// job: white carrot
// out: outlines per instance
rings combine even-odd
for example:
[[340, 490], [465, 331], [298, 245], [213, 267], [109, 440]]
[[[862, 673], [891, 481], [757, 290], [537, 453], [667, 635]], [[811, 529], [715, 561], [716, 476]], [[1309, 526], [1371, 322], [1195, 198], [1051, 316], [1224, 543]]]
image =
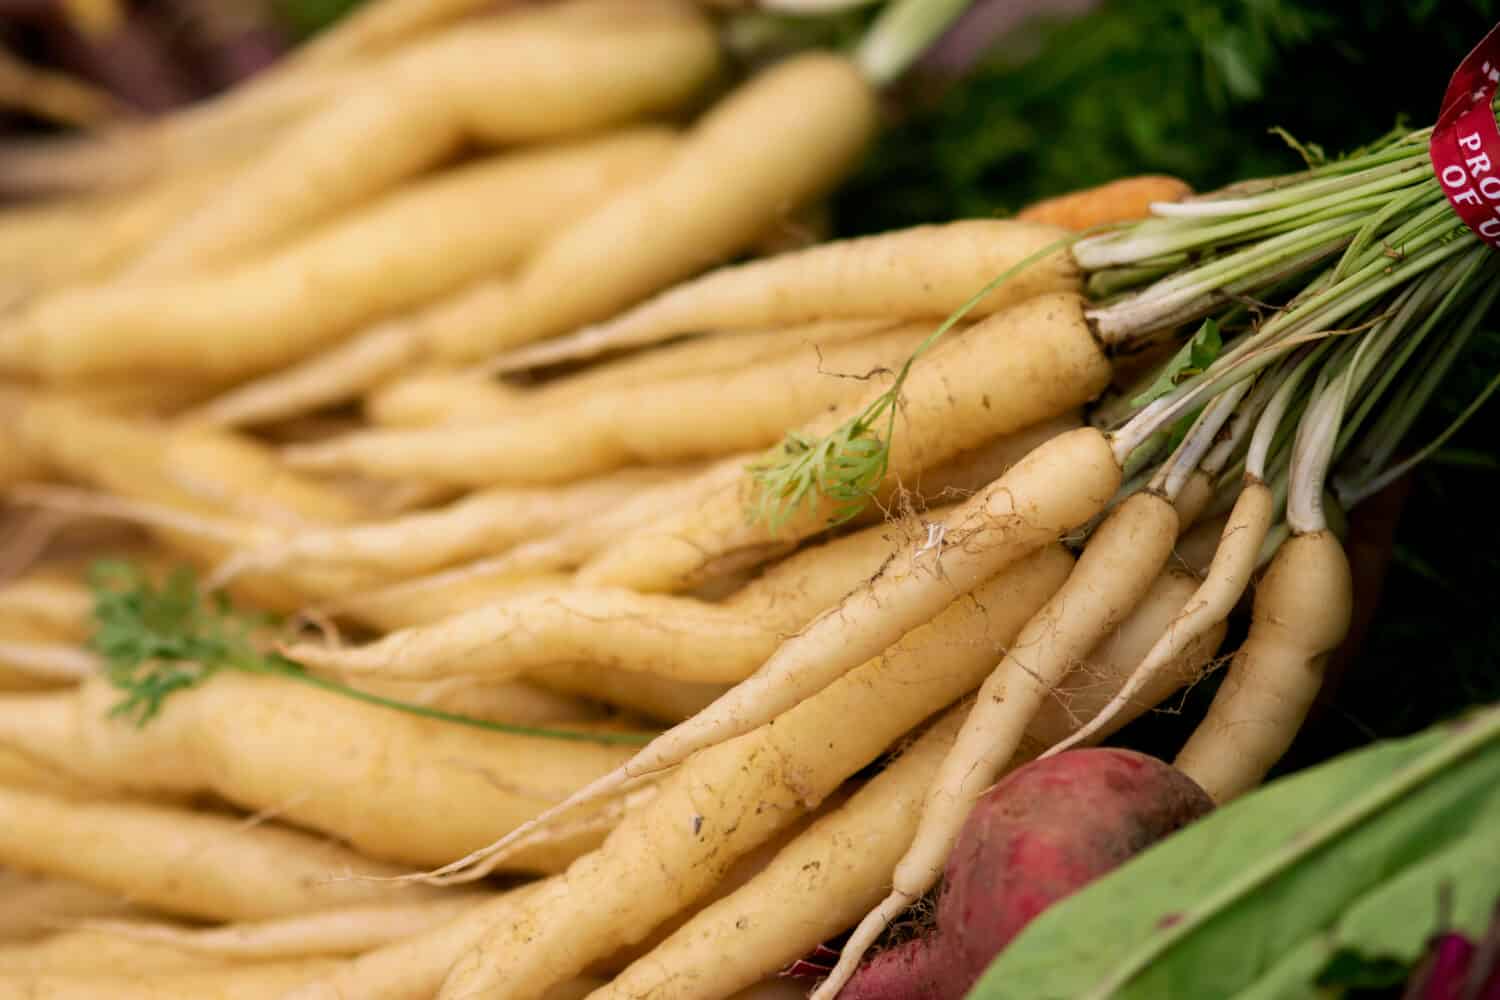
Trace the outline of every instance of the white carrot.
[[967, 690], [983, 671], [995, 643], [1008, 646], [1017, 627], [1058, 585], [1071, 559], [1052, 546], [992, 581], [976, 601], [960, 599], [886, 651], [766, 725], [696, 755], [662, 781], [659, 793], [643, 807], [629, 813], [602, 846], [525, 900], [450, 971], [442, 997], [462, 997], [501, 989], [514, 998], [539, 997], [547, 987], [577, 974], [585, 965], [645, 936], [655, 926], [704, 896], [736, 859], [788, 827], [904, 733]]
[[[757, 671], [700, 714], [657, 737], [622, 766], [523, 827], [514, 836], [639, 777], [680, 763], [696, 752], [745, 733], [803, 702], [897, 639], [904, 632], [930, 620], [949, 603], [1098, 513], [1118, 487], [1121, 471], [1108, 440], [1098, 430], [1083, 428], [1053, 438], [976, 496], [955, 508], [931, 535], [940, 541], [918, 553], [915, 545], [896, 557], [880, 574], [785, 642]], [[503, 849], [504, 839], [491, 849]]]
[[633, 463], [653, 464], [685, 461], [765, 448], [775, 443], [788, 429], [863, 393], [868, 382], [888, 383], [888, 375], [928, 332], [924, 325], [907, 325], [819, 350], [799, 350], [748, 367], [599, 392], [579, 400], [535, 407], [505, 420], [476, 426], [372, 431], [288, 449], [284, 457], [293, 468], [327, 471], [350, 471], [381, 478], [410, 478], [466, 485], [549, 483], [570, 481]]
[[[494, 369], [503, 372], [589, 358], [606, 352], [656, 343], [676, 335], [704, 330], [740, 330], [839, 319], [900, 317], [941, 319], [965, 304], [994, 275], [1003, 273], [1065, 235], [1059, 228], [1003, 220], [968, 220], [828, 243], [721, 270], [669, 290], [605, 323], [502, 357]], [[968, 314], [974, 320], [1039, 294], [1080, 290], [1079, 272], [1065, 251], [1061, 250], [1026, 268], [983, 299]]]
[[356, 204], [429, 167], [453, 153], [466, 135], [498, 145], [582, 133], [604, 125], [676, 106], [696, 93], [718, 68], [718, 52], [708, 24], [692, 8], [660, 0], [634, 0], [626, 4], [575, 0], [569, 3], [511, 11], [441, 35], [395, 55], [351, 92], [303, 121], [254, 159], [216, 201], [168, 233], [133, 269], [138, 273], [168, 273], [233, 259]]
[[935, 884], [974, 801], [992, 783], [1020, 744], [1027, 726], [1053, 690], [1093, 647], [1129, 616], [1148, 591], [1169, 556], [1177, 534], [1177, 516], [1171, 504], [1158, 495], [1144, 492], [1131, 495], [1097, 528], [1065, 585], [1025, 626], [1004, 659], [980, 688], [977, 700], [924, 803], [921, 822], [911, 845], [894, 871], [891, 893], [859, 923], [843, 949], [837, 967], [812, 996], [834, 998], [853, 973], [869, 948], [894, 919]]
[[808, 53], [792, 57], [761, 73], [715, 105], [690, 131], [674, 161], [656, 177], [620, 195], [557, 235], [519, 275], [513, 304], [496, 315], [493, 325], [468, 337], [445, 338], [438, 348], [440, 358], [452, 361], [479, 360], [496, 351], [549, 337], [606, 317], [749, 246], [778, 217], [821, 196], [842, 178], [861, 154], [876, 124], [875, 94], [853, 63], [831, 54]]
[[[395, 875], [399, 869], [367, 860], [352, 850], [298, 831], [269, 824], [246, 824], [238, 817], [137, 802], [97, 800], [84, 801], [10, 788], [0, 788], [0, 861], [25, 869], [82, 881], [163, 910], [207, 919], [254, 919], [281, 916], [389, 897], [397, 890], [389, 884], [363, 878]], [[436, 890], [423, 888], [423, 897], [436, 896]]]
[[[1081, 296], [1065, 293], [1038, 297], [1008, 308], [939, 344], [912, 369], [901, 393], [885, 477], [877, 486], [876, 502], [884, 503], [903, 484], [919, 483], [922, 472], [1001, 435], [1018, 432], [1080, 407], [1108, 384], [1109, 362], [1090, 331]], [[815, 535], [839, 514], [842, 505], [815, 490], [779, 524], [747, 514], [775, 488], [746, 475], [737, 489], [714, 492], [690, 509], [666, 513], [597, 554], [580, 572], [580, 582], [645, 590], [678, 590], [691, 587], [728, 567], [744, 565], [734, 557]], [[873, 405], [886, 391], [873, 389], [864, 398], [798, 430], [799, 440], [817, 440]], [[1057, 441], [1080, 439], [1063, 434]]]
[[1348, 560], [1337, 538], [1327, 530], [1293, 536], [1279, 548], [1266, 575], [1257, 585], [1249, 634], [1231, 662], [1230, 668], [1207, 713], [1173, 763], [1197, 782], [1218, 802], [1223, 803], [1255, 787], [1289, 748], [1320, 689], [1327, 657], [1345, 638], [1352, 616], [1352, 583]]
[[1273, 502], [1271, 492], [1262, 482], [1251, 479], [1246, 482], [1225, 526], [1205, 579], [1181, 614], [1162, 634], [1119, 693], [1092, 719], [1075, 734], [1049, 752], [1056, 753], [1089, 739], [1099, 730], [1106, 726], [1188, 646], [1226, 618], [1243, 595], [1260, 556], [1261, 548], [1272, 522]]

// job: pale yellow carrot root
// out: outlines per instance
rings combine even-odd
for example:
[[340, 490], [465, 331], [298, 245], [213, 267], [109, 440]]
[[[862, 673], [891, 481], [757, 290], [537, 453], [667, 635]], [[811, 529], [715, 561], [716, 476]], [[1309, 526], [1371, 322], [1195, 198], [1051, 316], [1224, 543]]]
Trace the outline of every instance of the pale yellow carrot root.
[[[0, 860], [24, 869], [74, 879], [166, 911], [209, 919], [262, 919], [393, 897], [395, 886], [363, 878], [399, 875], [397, 868], [368, 861], [355, 852], [304, 833], [267, 824], [248, 825], [239, 818], [169, 806], [119, 801], [84, 801], [0, 787]], [[424, 888], [418, 895], [431, 897], [436, 891]]]
[[246, 438], [208, 429], [175, 428], [161, 422], [120, 416], [84, 406], [62, 396], [39, 394], [29, 399], [18, 416], [16, 429], [21, 445], [30, 454], [73, 480], [104, 488], [123, 497], [156, 501], [207, 514], [235, 513], [282, 524], [354, 520], [360, 513], [347, 498], [280, 465], [272, 452]]
[[174, 172], [139, 193], [113, 198], [79, 212], [77, 218], [78, 232], [42, 243], [39, 237], [24, 259], [9, 263], [9, 239], [5, 239], [6, 273], [12, 277], [6, 285], [17, 302], [73, 284], [109, 279], [156, 236], [218, 192], [229, 174], [229, 168], [219, 163], [190, 170]]
[[114, 1000], [174, 1000], [188, 996], [198, 1000], [275, 1000], [288, 990], [335, 968], [337, 962], [320, 958], [241, 965], [229, 971], [221, 969], [177, 971], [79, 974], [49, 973], [0, 977], [0, 1000], [98, 1000], [101, 996]]
[[275, 75], [301, 74], [312, 68], [324, 68], [369, 58], [411, 43], [414, 38], [492, 6], [494, 0], [374, 0], [356, 8], [333, 25], [290, 53], [285, 62], [269, 72]]
[[[1053, 227], [1000, 220], [967, 220], [833, 242], [724, 269], [669, 290], [611, 320], [548, 343], [517, 351], [501, 359], [496, 370], [511, 371], [593, 357], [604, 352], [656, 343], [676, 335], [704, 330], [741, 330], [843, 319], [922, 318], [941, 319], [963, 306], [984, 284], [1059, 240], [1065, 233]], [[968, 313], [974, 320], [1044, 293], [1081, 290], [1079, 272], [1063, 249], [1024, 269], [977, 303]]]
[[1101, 722], [1098, 716], [1125, 686], [1135, 670], [1173, 621], [1186, 610], [1198, 585], [1197, 577], [1171, 566], [1162, 572], [1132, 614], [1059, 683], [1028, 725], [1019, 752], [1028, 759], [1037, 757], [1089, 724], [1094, 728], [1078, 741], [1089, 744], [1100, 742], [1206, 674], [1228, 628], [1223, 621], [1202, 631], [1157, 672], [1124, 700], [1123, 708]]
[[794, 351], [748, 367], [602, 391], [485, 425], [368, 432], [286, 450], [285, 458], [293, 468], [357, 472], [374, 477], [431, 480], [469, 486], [566, 482], [627, 465], [679, 462], [765, 448], [779, 440], [786, 430], [866, 392], [870, 383], [888, 385], [891, 373], [928, 333], [926, 326], [909, 324], [844, 343]]
[[445, 367], [429, 367], [371, 388], [363, 398], [362, 411], [366, 420], [375, 427], [428, 427], [446, 423], [459, 424], [480, 423], [503, 418], [523, 410], [532, 393], [528, 390], [511, 387], [478, 374]]
[[[518, 999], [540, 996], [548, 986], [575, 976], [591, 961], [645, 936], [651, 929], [704, 895], [734, 861], [825, 798], [839, 783], [916, 724], [963, 693], [984, 670], [988, 649], [1008, 644], [1022, 621], [1059, 585], [1071, 561], [1058, 548], [1049, 548], [995, 580], [977, 601], [961, 600], [886, 652], [763, 727], [696, 755], [662, 783], [658, 794], [642, 808], [628, 814], [601, 847], [521, 901], [509, 919], [502, 919], [449, 973], [442, 997], [463, 997], [504, 986], [506, 995]], [[639, 865], [642, 856], [655, 857], [657, 864]]]
[[[384, 521], [366, 522], [339, 528], [311, 529], [293, 533], [286, 539], [265, 548], [239, 553], [216, 571], [215, 581], [226, 581], [244, 570], [264, 572], [332, 564], [345, 565], [395, 578], [430, 572], [465, 559], [502, 551], [529, 538], [537, 538], [615, 507], [643, 491], [683, 477], [691, 469], [649, 467], [626, 469], [606, 476], [552, 488], [499, 488], [471, 494], [443, 508], [425, 510]], [[4, 591], [0, 589], [0, 614], [4, 609]]]
[[262, 961], [323, 956], [354, 955], [417, 935], [448, 922], [473, 909], [478, 899], [473, 894], [453, 892], [415, 902], [397, 897], [389, 902], [359, 904], [294, 916], [200, 928], [177, 924], [87, 918], [74, 922], [79, 929], [128, 941], [160, 943], [184, 953], [231, 961]]
[[1071, 738], [1055, 747], [1053, 752], [1061, 752], [1074, 743], [1086, 740], [1153, 683], [1157, 672], [1171, 670], [1171, 666], [1187, 647], [1200, 639], [1203, 634], [1221, 625], [1239, 601], [1249, 584], [1272, 521], [1274, 502], [1271, 491], [1258, 480], [1248, 479], [1226, 524], [1204, 581], [1183, 613], [1166, 628], [1117, 695]]
[[533, 405], [554, 405], [563, 400], [579, 401], [597, 392], [629, 385], [730, 370], [807, 347], [817, 349], [878, 332], [895, 324], [887, 320], [823, 323], [722, 336], [710, 335], [620, 358], [529, 388], [514, 387], [492, 379], [486, 373], [472, 370], [433, 369], [389, 382], [365, 398], [365, 415], [370, 422], [383, 426], [430, 426], [438, 424], [484, 423], [527, 412]]
[[675, 681], [646, 674], [628, 673], [586, 663], [550, 665], [530, 672], [527, 677], [531, 683], [552, 691], [600, 701], [663, 723], [676, 724], [704, 709], [728, 690], [729, 685]]
[[357, 996], [366, 1000], [432, 1000], [450, 966], [497, 921], [503, 920], [528, 898], [560, 879], [555, 876], [483, 899], [454, 920], [411, 938], [375, 950], [331, 968], [326, 974], [288, 992], [282, 1000], [349, 1000]]
[[[144, 912], [134, 904], [118, 896], [81, 883], [0, 869], [0, 942], [11, 943], [36, 939], [79, 920], [139, 917]], [[9, 776], [0, 776], [0, 780], [9, 784]]]
[[910, 847], [894, 870], [891, 892], [857, 926], [844, 947], [836, 968], [812, 996], [834, 998], [886, 927], [936, 883], [973, 803], [996, 778], [1020, 745], [1028, 725], [1054, 689], [1087, 654], [1126, 619], [1145, 596], [1168, 558], [1179, 527], [1173, 506], [1159, 495], [1141, 492], [1130, 496], [1096, 528], [1067, 582], [1023, 628], [1008, 653], [982, 685], [975, 704], [924, 801], [920, 823]]
[[[701, 498], [736, 481], [754, 456], [744, 454], [713, 463], [700, 473], [642, 490], [639, 495], [595, 516], [577, 522], [552, 535], [518, 545], [506, 553], [366, 592], [347, 593], [325, 609], [386, 631], [428, 623], [507, 595], [530, 579], [542, 585], [563, 580], [562, 572], [576, 568], [615, 539], [665, 512], [690, 506]], [[789, 552], [791, 545], [777, 545], [777, 553]]]
[[397, 632], [366, 646], [337, 649], [314, 643], [300, 643], [286, 648], [285, 655], [315, 670], [336, 674], [367, 675], [396, 679], [425, 679], [437, 676], [474, 675], [501, 680], [556, 663], [587, 662], [698, 683], [731, 683], [744, 677], [776, 647], [779, 635], [724, 608], [666, 595], [643, 595], [623, 589], [584, 589], [568, 586], [550, 590], [532, 591], [502, 603], [487, 605], [421, 628]]
[[874, 131], [877, 111], [873, 92], [852, 62], [834, 55], [813, 53], [792, 57], [765, 71], [715, 105], [693, 128], [673, 163], [650, 181], [622, 194], [562, 232], [524, 270], [517, 281], [515, 306], [480, 336], [444, 338], [438, 356], [449, 361], [478, 360], [500, 350], [563, 333], [582, 323], [598, 321], [751, 245], [774, 219], [825, 194], [851, 169]]
[[99, 671], [99, 663], [93, 654], [71, 643], [36, 641], [3, 637], [0, 641], [0, 677], [11, 675], [28, 678], [43, 684], [62, 685], [76, 683]]
[[1125, 222], [1148, 217], [1152, 203], [1179, 201], [1193, 193], [1191, 187], [1179, 178], [1163, 175], [1141, 175], [1118, 180], [1034, 203], [1017, 214], [1017, 220], [1057, 226], [1079, 231], [1110, 223]]
[[[914, 367], [903, 391], [884, 490], [917, 480], [921, 472], [1002, 435], [1016, 432], [1073, 410], [1097, 394], [1109, 380], [1109, 364], [1088, 329], [1080, 296], [1064, 294], [1039, 297], [1004, 310], [939, 346]], [[688, 588], [720, 572], [755, 564], [768, 547], [808, 537], [824, 530], [837, 505], [820, 496], [801, 506], [775, 532], [764, 520], [748, 517], [756, 502], [753, 482], [747, 475], [732, 487], [710, 494], [691, 509], [669, 513], [623, 538], [591, 559], [580, 571], [580, 582], [645, 590], [676, 590]], [[881, 390], [872, 390], [868, 396], [800, 429], [805, 438], [814, 441], [866, 407]]]
[[1221, 804], [1256, 787], [1289, 748], [1320, 689], [1328, 656], [1345, 639], [1352, 616], [1352, 584], [1348, 561], [1338, 539], [1327, 530], [1294, 536], [1281, 545], [1268, 570], [1257, 586], [1249, 634], [1231, 662], [1230, 668], [1206, 715], [1173, 763]]
[[[622, 761], [630, 748], [493, 733], [397, 713], [284, 679], [222, 673], [197, 688], [175, 694], [147, 727], [107, 717], [119, 694], [102, 681], [89, 681], [75, 694], [11, 695], [0, 700], [0, 743], [84, 780], [114, 789], [182, 793], [210, 791], [251, 810], [269, 810], [293, 823], [342, 838], [366, 856], [405, 864], [436, 865], [490, 842]], [[553, 870], [598, 841], [592, 836], [575, 843], [555, 843], [516, 860], [518, 870]]]
[[957, 733], [963, 713], [950, 711], [841, 807], [821, 819], [775, 855], [766, 868], [741, 889], [699, 910], [688, 922], [590, 996], [595, 1000], [624, 1000], [650, 996], [655, 1000], [720, 997], [770, 976], [848, 926], [879, 900], [880, 888], [913, 834], [924, 791]]
[[594, 700], [585, 700], [590, 696], [577, 697], [526, 681], [497, 682], [467, 677], [451, 677], [433, 681], [413, 682], [392, 681], [373, 678], [344, 678], [352, 687], [403, 702], [479, 719], [519, 726], [542, 726], [598, 723], [608, 713]]
[[[432, 330], [454, 321], [455, 312], [470, 309], [472, 290], [515, 266], [550, 234], [593, 208], [611, 194], [658, 171], [678, 145], [674, 132], [664, 128], [641, 127], [593, 138], [495, 157], [387, 199], [381, 205], [405, 198], [416, 222], [379, 218], [380, 205], [370, 214], [376, 222], [355, 233], [359, 251], [313, 242], [302, 255], [303, 260], [361, 256], [369, 262], [363, 274], [353, 270], [346, 276], [353, 294], [370, 301], [359, 316], [351, 311], [330, 322], [319, 320], [311, 298], [294, 314], [260, 318], [259, 325], [293, 333], [305, 328], [312, 343], [348, 332], [350, 316], [362, 323], [384, 319], [304, 361], [239, 386], [186, 415], [186, 419], [216, 425], [260, 424], [290, 418], [357, 397], [366, 387], [381, 382], [424, 354]], [[444, 273], [441, 282], [428, 281], [399, 295], [399, 281], [407, 269]], [[391, 245], [410, 248], [386, 261], [370, 251], [383, 224]], [[316, 299], [340, 294], [324, 264]], [[448, 196], [425, 206], [415, 203], [415, 190]], [[246, 282], [267, 285], [262, 264]], [[425, 235], [419, 223], [430, 218], [438, 229]], [[199, 287], [198, 294], [222, 294], [210, 285]], [[380, 301], [403, 310], [392, 317]], [[247, 309], [238, 322], [250, 322], [254, 310]], [[305, 345], [289, 358], [309, 354]], [[380, 294], [371, 294], [369, 285], [381, 285]]]
[[674, 107], [694, 95], [718, 69], [718, 52], [708, 23], [690, 7], [664, 2], [601, 3], [577, 0], [572, 3], [506, 13], [398, 54], [354, 91], [302, 122], [243, 170], [213, 205], [179, 225], [136, 264], [137, 272], [161, 273], [242, 255], [298, 228], [346, 209], [447, 157], [466, 135], [499, 144], [584, 133], [609, 123]]
[[91, 930], [67, 929], [53, 934], [43, 940], [19, 945], [0, 946], [0, 983], [11, 977], [50, 974], [77, 975], [118, 975], [126, 973], [164, 973], [228, 969], [228, 962], [212, 956], [189, 953], [165, 943], [133, 940]]
[[758, 726], [812, 695], [910, 630], [929, 620], [951, 602], [1095, 515], [1119, 486], [1120, 469], [1104, 436], [1092, 428], [1081, 428], [1058, 437], [1039, 448], [979, 494], [952, 510], [940, 523], [939, 544], [919, 553], [914, 545], [863, 586], [784, 643], [763, 666], [704, 713], [656, 738], [626, 765], [624, 774], [641, 775], [682, 760], [693, 752]]
[[365, 646], [338, 648], [311, 642], [288, 646], [286, 656], [313, 669], [340, 675], [412, 680], [461, 675], [501, 679], [563, 664], [587, 664], [699, 684], [734, 683], [751, 673], [788, 636], [880, 570], [919, 529], [911, 524], [878, 525], [792, 556], [720, 603], [667, 595], [642, 595], [629, 590], [588, 588], [569, 583], [555, 587], [537, 586], [422, 627], [397, 631]]
[[[66, 290], [38, 302], [15, 319], [7, 335], [20, 363], [62, 378], [155, 374], [232, 379], [301, 360], [368, 324], [423, 305], [514, 265], [553, 229], [556, 217], [578, 214], [613, 190], [649, 175], [666, 160], [676, 141], [667, 129], [645, 128], [475, 162], [424, 179], [282, 247], [221, 271]], [[499, 226], [490, 211], [475, 211], [475, 205], [491, 206], [507, 223]], [[239, 394], [224, 405], [232, 412], [247, 398]]]

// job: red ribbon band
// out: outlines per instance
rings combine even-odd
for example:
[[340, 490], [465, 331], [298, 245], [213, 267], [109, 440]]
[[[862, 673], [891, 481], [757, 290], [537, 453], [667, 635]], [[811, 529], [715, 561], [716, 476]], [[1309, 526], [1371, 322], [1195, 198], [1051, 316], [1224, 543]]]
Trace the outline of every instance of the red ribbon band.
[[1500, 130], [1490, 105], [1500, 84], [1500, 24], [1496, 25], [1462, 62], [1451, 79], [1429, 147], [1433, 167], [1444, 192], [1457, 214], [1485, 243], [1500, 250]]

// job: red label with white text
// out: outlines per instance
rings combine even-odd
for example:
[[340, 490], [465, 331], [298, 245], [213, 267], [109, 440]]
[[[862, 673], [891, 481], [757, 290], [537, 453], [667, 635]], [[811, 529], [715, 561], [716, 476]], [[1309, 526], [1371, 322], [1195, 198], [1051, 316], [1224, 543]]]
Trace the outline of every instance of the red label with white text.
[[1500, 130], [1490, 105], [1500, 84], [1500, 24], [1496, 25], [1464, 60], [1451, 79], [1429, 148], [1435, 172], [1451, 205], [1466, 224], [1488, 244], [1500, 250]]

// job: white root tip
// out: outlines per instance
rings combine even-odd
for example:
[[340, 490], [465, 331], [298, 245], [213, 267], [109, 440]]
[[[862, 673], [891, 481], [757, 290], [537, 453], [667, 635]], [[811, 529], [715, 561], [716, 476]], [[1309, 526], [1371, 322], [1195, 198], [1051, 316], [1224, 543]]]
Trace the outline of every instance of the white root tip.
[[397, 877], [394, 881], [408, 881], [440, 886], [466, 883], [484, 878], [508, 856], [525, 845], [525, 841], [548, 824], [577, 807], [596, 800], [626, 785], [631, 777], [623, 766], [602, 776], [561, 802], [522, 824], [494, 842], [442, 867], [426, 872]]
[[809, 996], [809, 1000], [834, 1000], [851, 979], [868, 951], [896, 918], [916, 902], [917, 896], [896, 887], [876, 908], [869, 912], [852, 933], [842, 950], [836, 967]]

